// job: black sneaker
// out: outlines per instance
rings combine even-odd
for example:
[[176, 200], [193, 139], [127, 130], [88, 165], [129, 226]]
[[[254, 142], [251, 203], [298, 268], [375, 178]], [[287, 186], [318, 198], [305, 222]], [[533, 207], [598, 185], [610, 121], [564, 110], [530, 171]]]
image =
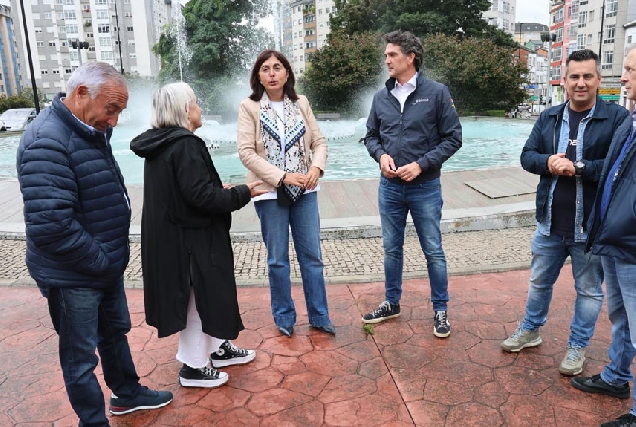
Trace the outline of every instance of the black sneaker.
[[226, 383], [229, 378], [227, 373], [218, 371], [218, 370], [212, 367], [205, 367], [198, 369], [192, 368], [184, 364], [179, 374], [179, 382], [182, 387], [197, 387], [212, 388], [220, 386]]
[[433, 330], [435, 336], [441, 338], [445, 338], [449, 336], [451, 329], [450, 324], [447, 318], [447, 311], [435, 311], [434, 324], [434, 332]]
[[388, 319], [394, 318], [400, 316], [400, 308], [399, 304], [392, 304], [387, 301], [383, 301], [379, 306], [379, 307], [372, 312], [364, 315], [362, 319], [363, 323], [370, 324], [378, 323]]
[[615, 420], [602, 424], [601, 423], [601, 427], [636, 427], [636, 416], [630, 413], [621, 416]]
[[212, 353], [210, 357], [211, 363], [214, 368], [219, 368], [234, 365], [239, 365], [248, 363], [254, 360], [256, 354], [254, 350], [250, 350], [242, 349], [237, 347], [229, 341], [226, 340], [216, 352]]
[[630, 396], [630, 388], [629, 383], [626, 383], [621, 386], [613, 386], [605, 382], [600, 375], [595, 375], [591, 377], [583, 377], [573, 378], [571, 381], [571, 385], [576, 388], [585, 392], [602, 394], [621, 399], [628, 399]]
[[110, 401], [110, 413], [114, 415], [121, 415], [133, 412], [139, 410], [156, 409], [167, 405], [172, 401], [173, 397], [172, 393], [167, 391], [157, 391], [151, 390], [146, 387], [142, 386], [140, 393], [135, 398], [122, 398], [112, 394]]

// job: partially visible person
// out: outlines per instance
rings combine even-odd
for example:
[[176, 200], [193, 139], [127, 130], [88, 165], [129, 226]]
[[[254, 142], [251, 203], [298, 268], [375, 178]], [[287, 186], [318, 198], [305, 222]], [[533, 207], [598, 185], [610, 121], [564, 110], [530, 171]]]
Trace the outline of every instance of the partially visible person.
[[131, 150], [144, 159], [144, 202], [141, 227], [141, 243], [146, 323], [157, 328], [159, 338], [179, 332], [179, 345], [176, 357], [183, 365], [179, 375], [180, 385], [187, 387], [217, 387], [228, 381], [228, 375], [216, 368], [251, 362], [255, 357], [255, 351], [238, 348], [231, 343], [244, 328], [239, 311], [234, 270], [234, 260], [230, 236], [231, 212], [244, 207], [252, 197], [263, 193], [254, 189], [260, 182], [234, 186], [223, 185], [208, 152], [204, 141], [192, 132], [202, 126], [202, 112], [194, 92], [188, 84], [181, 82], [166, 85], [156, 91], [153, 97], [151, 115], [151, 128], [132, 140]]
[[[572, 379], [571, 384], [576, 388], [585, 392], [602, 394], [626, 400], [630, 397], [630, 383], [633, 379], [632, 366], [636, 351], [635, 345], [636, 341], [636, 216], [634, 208], [636, 204], [636, 179], [635, 132], [632, 118], [627, 117], [621, 122], [616, 124], [613, 140], [601, 174], [593, 212], [591, 214], [587, 246], [595, 255], [600, 256], [604, 272], [607, 297], [607, 310], [612, 326], [612, 338], [608, 353], [610, 360], [600, 374]], [[636, 44], [628, 47], [621, 80], [626, 90], [628, 100], [636, 101]], [[636, 397], [630, 412], [600, 426], [604, 427], [636, 427]]]
[[585, 351], [593, 334], [603, 300], [603, 273], [599, 257], [585, 252], [585, 242], [588, 231], [586, 224], [591, 212], [604, 160], [612, 140], [616, 138], [616, 129], [629, 118], [628, 110], [604, 101], [596, 95], [601, 82], [599, 57], [588, 49], [573, 52], [567, 59], [564, 83], [569, 98], [567, 102], [544, 111], [537, 121], [522, 151], [521, 164], [524, 169], [540, 176], [536, 199], [537, 228], [532, 243], [531, 275], [524, 319], [512, 335], [501, 343], [502, 350], [510, 352], [518, 352], [525, 348], [537, 346], [543, 342], [538, 330], [546, 323], [554, 285], [568, 256], [571, 258], [576, 298], [566, 351], [558, 369], [561, 374], [571, 376], [581, 374], [585, 365]]
[[366, 147], [372, 158], [379, 163], [381, 174], [378, 195], [384, 253], [385, 285], [385, 300], [378, 308], [363, 316], [362, 323], [376, 323], [399, 316], [403, 274], [404, 242], [407, 213], [411, 215], [427, 265], [433, 309], [433, 334], [440, 338], [449, 337], [451, 330], [447, 312], [449, 298], [447, 265], [442, 243], [440, 225], [443, 203], [440, 178], [442, 165], [462, 146], [462, 129], [452, 98], [446, 86], [425, 77], [420, 70], [423, 62], [423, 47], [419, 39], [409, 32], [395, 31], [385, 35], [385, 60], [390, 76], [382, 89], [375, 94], [367, 122]]
[[257, 188], [267, 193], [254, 199], [254, 205], [261, 224], [261, 231], [267, 251], [268, 274], [271, 294], [271, 304], [274, 321], [281, 333], [290, 337], [297, 319], [295, 307], [291, 295], [289, 251], [289, 231], [290, 227], [300, 268], [310, 325], [314, 328], [330, 334], [335, 334], [335, 329], [329, 317], [320, 243], [320, 223], [318, 207], [318, 183], [324, 172], [327, 158], [327, 146], [307, 99], [296, 94], [294, 73], [288, 61], [282, 53], [272, 50], [266, 50], [259, 55], [252, 69], [250, 80], [252, 95], [240, 104], [238, 119], [238, 151], [241, 161], [248, 170], [247, 182], [264, 181]]
[[131, 324], [124, 287], [123, 274], [129, 260], [129, 229], [131, 213], [127, 191], [109, 142], [114, 127], [122, 110], [127, 107], [128, 93], [126, 80], [111, 65], [90, 61], [73, 72], [67, 83], [67, 93], [59, 93], [53, 101], [28, 127], [22, 137], [17, 152], [17, 172], [23, 197], [27, 244], [26, 263], [30, 273], [47, 301], [53, 325], [59, 337], [59, 358], [70, 403], [78, 417], [80, 426], [110, 426], [105, 411], [104, 395], [94, 372], [99, 360], [94, 350], [99, 352], [105, 382], [113, 393], [110, 399], [110, 413], [120, 415], [142, 409], [160, 408], [170, 403], [173, 397], [170, 392], [150, 390], [140, 384], [127, 339]]

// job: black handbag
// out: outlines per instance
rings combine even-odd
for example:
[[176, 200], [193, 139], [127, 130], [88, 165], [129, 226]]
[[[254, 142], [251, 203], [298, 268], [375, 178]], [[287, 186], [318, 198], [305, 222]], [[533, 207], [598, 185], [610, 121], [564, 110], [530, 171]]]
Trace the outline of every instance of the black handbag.
[[294, 202], [292, 199], [285, 190], [285, 186], [286, 185], [282, 184], [277, 188], [277, 201], [278, 205], [283, 207], [287, 207], [291, 206]]

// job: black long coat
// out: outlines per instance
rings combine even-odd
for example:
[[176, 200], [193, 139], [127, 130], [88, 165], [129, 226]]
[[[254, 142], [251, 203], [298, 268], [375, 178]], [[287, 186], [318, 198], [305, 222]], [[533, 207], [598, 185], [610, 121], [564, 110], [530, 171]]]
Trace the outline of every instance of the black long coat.
[[166, 337], [186, 328], [189, 297], [192, 287], [204, 333], [222, 339], [235, 339], [244, 327], [239, 312], [234, 272], [233, 255], [230, 238], [231, 212], [240, 209], [250, 201], [250, 192], [246, 184], [224, 189], [203, 140], [184, 128], [174, 127], [148, 130], [131, 141], [131, 150], [144, 159], [144, 202], [141, 228], [142, 260], [146, 322], [157, 328], [159, 337]]

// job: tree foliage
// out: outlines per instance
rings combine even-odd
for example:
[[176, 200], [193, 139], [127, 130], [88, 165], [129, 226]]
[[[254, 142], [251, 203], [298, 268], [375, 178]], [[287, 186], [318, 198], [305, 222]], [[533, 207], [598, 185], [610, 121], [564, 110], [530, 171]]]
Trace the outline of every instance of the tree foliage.
[[462, 28], [467, 37], [481, 37], [490, 25], [480, 17], [490, 6], [490, 0], [335, 0], [335, 7], [337, 14], [331, 16], [330, 23], [332, 30], [341, 30], [345, 35], [363, 31], [377, 31], [385, 33], [398, 29], [407, 30], [419, 36], [440, 33], [448, 35], [455, 35], [458, 29]]
[[[273, 46], [272, 36], [265, 30], [256, 26], [260, 18], [266, 16], [269, 12], [266, 0], [190, 0], [183, 8], [185, 44], [190, 61], [182, 64], [183, 80], [190, 84], [204, 104], [204, 111], [211, 113], [234, 115], [234, 102], [228, 102], [227, 90], [243, 86], [247, 83], [247, 75], [258, 53]], [[160, 78], [163, 82], [180, 80], [178, 38], [173, 23], [172, 27], [166, 26], [153, 50], [161, 59], [161, 69]]]
[[460, 113], [472, 113], [495, 109], [510, 109], [525, 99], [527, 93], [519, 87], [525, 82], [528, 71], [526, 65], [513, 60], [510, 49], [495, 45], [492, 41], [468, 38], [458, 43], [455, 37], [450, 37], [439, 34], [429, 36], [424, 39], [424, 74], [447, 85], [454, 99]]
[[382, 69], [381, 58], [382, 47], [378, 33], [364, 32], [348, 36], [332, 37], [329, 44], [318, 50], [311, 58], [311, 66], [305, 71], [300, 80], [300, 84], [316, 109], [321, 110], [335, 110], [344, 113], [367, 114], [369, 111], [360, 111], [361, 106], [359, 94], [377, 87], [378, 79]]

